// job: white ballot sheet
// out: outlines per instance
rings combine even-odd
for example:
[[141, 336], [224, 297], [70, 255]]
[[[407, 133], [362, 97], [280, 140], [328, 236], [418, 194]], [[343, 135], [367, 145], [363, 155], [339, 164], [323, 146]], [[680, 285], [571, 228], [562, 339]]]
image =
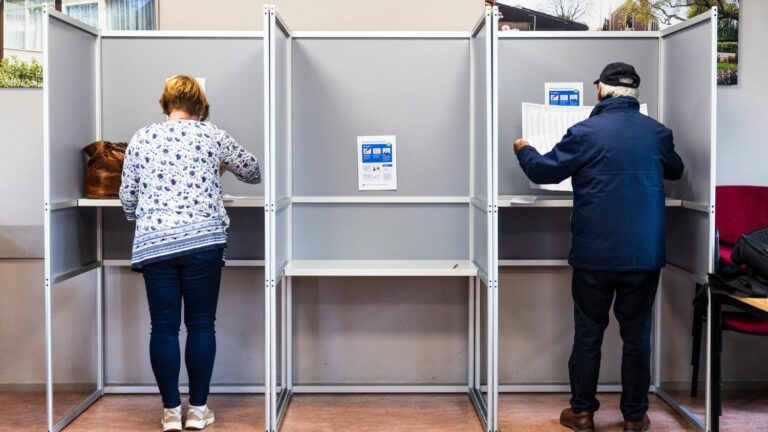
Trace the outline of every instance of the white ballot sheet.
[[358, 189], [361, 191], [372, 190], [397, 190], [396, 149], [396, 136], [391, 135], [389, 136], [357, 136], [357, 143], [358, 171]]
[[[594, 107], [590, 106], [577, 107], [573, 106], [552, 106], [523, 102], [522, 107], [522, 135], [541, 155], [550, 152], [563, 137], [571, 126], [588, 118]], [[569, 178], [558, 184], [540, 185], [531, 182], [531, 187], [540, 189], [556, 191], [572, 191], [571, 179]], [[642, 104], [640, 108], [641, 113], [648, 115], [647, 104]]]

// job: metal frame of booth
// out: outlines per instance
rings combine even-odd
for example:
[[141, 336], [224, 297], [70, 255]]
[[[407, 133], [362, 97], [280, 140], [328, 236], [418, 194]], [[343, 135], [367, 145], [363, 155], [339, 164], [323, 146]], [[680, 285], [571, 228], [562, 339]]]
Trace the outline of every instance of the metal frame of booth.
[[[360, 393], [467, 392], [486, 431], [495, 431], [494, 350], [496, 266], [494, 262], [495, 244], [495, 174], [493, 167], [496, 134], [494, 128], [492, 58], [496, 49], [494, 33], [498, 22], [498, 10], [489, 8], [471, 32], [291, 32], [275, 7], [265, 8], [265, 28], [269, 43], [269, 89], [270, 100], [269, 163], [272, 173], [267, 182], [267, 207], [271, 245], [267, 281], [269, 312], [269, 366], [266, 405], [268, 430], [277, 432], [294, 393]], [[470, 41], [470, 78], [482, 73], [482, 88], [477, 88], [475, 80], [469, 81], [472, 104], [483, 104], [483, 119], [473, 118], [473, 122], [483, 121], [472, 141], [471, 151], [482, 145], [485, 159], [477, 163], [484, 173], [483, 196], [475, 196], [472, 185], [472, 196], [418, 196], [410, 195], [382, 196], [376, 193], [322, 194], [306, 193], [302, 196], [294, 196], [296, 161], [292, 153], [297, 141], [295, 131], [297, 121], [292, 102], [295, 89], [293, 69], [295, 40], [351, 41], [381, 43], [420, 40], [438, 41], [442, 39]], [[469, 302], [468, 343], [468, 372], [467, 385], [294, 385], [293, 320], [293, 277], [360, 277], [468, 277]], [[469, 219], [485, 218], [484, 231], [474, 232], [470, 222], [469, 236], [484, 236], [485, 269], [476, 260], [471, 239], [468, 261], [417, 259], [294, 259], [294, 233], [298, 219], [296, 206], [313, 206], [317, 205], [347, 208], [369, 205], [373, 207], [393, 205], [423, 207], [436, 206], [462, 206], [469, 214]], [[484, 368], [487, 378], [482, 385], [481, 337], [482, 315], [481, 284], [486, 286], [487, 349]], [[475, 46], [475, 36], [484, 35], [481, 46]], [[469, 183], [474, 184], [476, 178], [472, 174]], [[298, 122], [307, 119], [298, 115]], [[470, 116], [477, 114], [470, 109]]]
[[[676, 148], [686, 164], [685, 177], [678, 183], [668, 183], [666, 204], [668, 212], [681, 212], [668, 217], [668, 248], [671, 252], [664, 273], [680, 276], [691, 283], [685, 294], [692, 294], [694, 284], [702, 282], [713, 268], [715, 159], [716, 137], [716, 47], [717, 9], [658, 32], [503, 32], [498, 36], [504, 44], [561, 41], [572, 44], [575, 57], [589, 49], [573, 45], [577, 41], [600, 43], [607, 40], [630, 41], [649, 40], [658, 43], [658, 71], [643, 62], [634, 66], [649, 69], [650, 74], [639, 72], [644, 80], [651, 74], [651, 81], [658, 81], [658, 89], [651, 88], [650, 98], [658, 103], [657, 118], [674, 130]], [[662, 379], [664, 371], [662, 354], [672, 341], [665, 343], [662, 325], [669, 322], [669, 315], [663, 308], [672, 286], [666, 288], [662, 278], [654, 310], [652, 373], [651, 391], [657, 394], [699, 430], [709, 430], [710, 412], [707, 408], [703, 422], [666, 390]], [[517, 218], [522, 217], [520, 211], [534, 211], [556, 218], [554, 211], [565, 211], [573, 206], [572, 197], [556, 193], [531, 191], [526, 185], [523, 191], [498, 197], [501, 214], [515, 212]], [[539, 256], [554, 242], [567, 245], [569, 233], [567, 227], [544, 241], [547, 245], [535, 251], [536, 257], [515, 256], [512, 260], [499, 255], [499, 266], [513, 268], [538, 267], [567, 267], [565, 256]], [[503, 67], [518, 62], [503, 58], [510, 53], [502, 52], [498, 60], [513, 92], [521, 82], [533, 85], [538, 100], [540, 87], [532, 82], [556, 81], [546, 63], [546, 74], [530, 65], [527, 74], [536, 76], [522, 82], [509, 77], [509, 70]], [[569, 386], [549, 383], [535, 384], [500, 384], [499, 392], [568, 392]], [[694, 61], [679, 52], [672, 53], [667, 45], [677, 35], [683, 35], [683, 42], [696, 46]], [[692, 94], [704, 116], [697, 123], [680, 114], [691, 102], [680, 97], [686, 94]], [[676, 82], [675, 89], [665, 86], [684, 65], [692, 70], [702, 71], [703, 75], [692, 77], [684, 83]], [[679, 229], [678, 218], [696, 217], [701, 214], [707, 221], [685, 231]], [[502, 132], [502, 142], [510, 143], [521, 133], [516, 127]], [[515, 198], [520, 194], [538, 196], [534, 203], [520, 203]], [[600, 384], [599, 391], [620, 392], [620, 385]], [[595, 54], [583, 63], [608, 55], [596, 48], [591, 50]], [[520, 117], [518, 105], [517, 111], [501, 112], [505, 117]], [[675, 317], [674, 324], [690, 325], [690, 320]], [[689, 35], [691, 30], [706, 33], [704, 38]], [[517, 165], [516, 161], [501, 157], [500, 162]], [[531, 238], [520, 236], [523, 240], [534, 241], [538, 224]], [[603, 64], [594, 64], [595, 75]], [[690, 149], [702, 146], [705, 150], [696, 152]], [[507, 184], [521, 178], [512, 179], [507, 176]], [[577, 61], [570, 66], [578, 68], [581, 64]], [[518, 167], [515, 175], [524, 177]], [[707, 389], [711, 386], [707, 374]], [[572, 77], [573, 70], [564, 74]], [[701, 123], [712, 127], [700, 128]], [[501, 92], [500, 99], [509, 94]], [[656, 110], [649, 105], [652, 115]], [[509, 185], [500, 185], [502, 190]]]
[[[540, 209], [572, 207], [570, 198], [544, 193], [535, 204], [515, 204], [499, 185], [504, 156], [498, 140], [509, 140], [499, 128], [502, 55], [498, 40], [621, 39], [646, 39], [659, 41], [657, 117], [675, 130], [680, 152], [704, 138], [710, 144], [708, 159], [692, 153], [686, 165], [705, 178], [706, 191], [692, 183], [672, 185], [667, 205], [672, 213], [670, 227], [687, 229], [673, 232], [668, 272], [698, 283], [713, 266], [716, 90], [715, 73], [716, 10], [660, 32], [611, 33], [593, 32], [519, 32], [497, 35], [498, 11], [490, 7], [471, 32], [291, 32], [274, 6], [264, 6], [264, 32], [101, 32], [50, 9], [46, 9], [44, 65], [45, 276], [46, 378], [48, 430], [58, 432], [105, 393], [150, 392], [154, 387], [109, 386], [105, 372], [105, 266], [127, 266], [126, 259], [109, 259], [104, 252], [104, 208], [120, 206], [116, 201], [81, 200], [82, 187], [77, 180], [62, 181], [62, 167], [82, 166], [80, 147], [103, 136], [103, 38], [246, 38], [263, 40], [263, 161], [264, 196], [227, 203], [231, 207], [264, 208], [264, 260], [229, 260], [230, 265], [264, 267], [264, 347], [264, 386], [212, 387], [216, 390], [265, 393], [265, 430], [277, 432], [294, 393], [315, 392], [467, 392], [487, 432], [498, 431], [498, 393], [508, 391], [564, 391], [567, 387], [549, 384], [499, 385], [499, 267], [567, 266], [562, 257], [499, 259], [499, 214], [520, 207]], [[410, 193], [387, 194], [325, 193], [307, 189], [294, 168], [302, 163], [293, 152], [307, 116], [293, 103], [296, 75], [309, 72], [291, 68], [296, 58], [295, 42], [310, 41], [351, 41], [458, 40], [468, 42], [468, 88], [468, 146], [456, 147], [469, 153], [467, 193]], [[468, 278], [467, 385], [294, 385], [293, 278], [306, 277], [464, 277]], [[412, 209], [460, 206], [468, 238], [465, 259], [449, 259], [427, 251], [422, 256], [394, 260], [362, 255], [348, 259], [318, 256], [312, 251], [294, 249], [294, 234], [302, 235], [301, 212], [320, 207], [349, 209], [399, 207]], [[54, 285], [95, 271], [95, 390], [60, 419], [54, 417]], [[708, 33], [712, 47], [701, 45], [696, 60], [708, 62], [712, 75], [704, 88], [697, 79], [673, 90], [705, 92], [704, 108], [708, 108], [710, 126], [702, 136], [677, 132], [691, 126], [691, 119], [676, 115], [680, 108], [663, 84], [675, 70], [666, 44], [680, 36], [684, 45], [693, 30]], [[653, 390], [699, 429], [709, 430], [709, 402], [703, 423], [664, 390], [663, 367], [662, 312], [654, 315]], [[55, 47], [66, 44], [69, 37], [76, 39], [76, 53], [69, 53], [65, 70], [53, 73], [49, 66], [60, 59]], [[72, 118], [74, 110], [56, 110], [59, 96], [79, 103], [79, 113], [92, 113], [84, 124]], [[77, 31], [67, 37], [51, 38], [50, 21]], [[658, 312], [666, 305], [663, 284], [655, 307]], [[707, 402], [711, 388], [709, 366], [707, 361]], [[95, 64], [92, 71], [81, 62]], [[600, 387], [615, 392], [616, 386]], [[306, 241], [320, 243], [315, 237]]]
[[[84, 145], [104, 137], [104, 132], [109, 130], [110, 137], [123, 136], [127, 131], [114, 132], [115, 128], [131, 127], [116, 119], [105, 126], [105, 106], [104, 93], [104, 41], [168, 41], [172, 43], [230, 41], [247, 44], [264, 39], [262, 32], [146, 32], [98, 31], [46, 6], [44, 30], [44, 177], [45, 247], [45, 306], [46, 400], [47, 430], [59, 432], [103, 395], [110, 393], [157, 393], [156, 386], [111, 384], [107, 374], [106, 280], [105, 267], [130, 267], [130, 260], [123, 256], [109, 257], [111, 251], [107, 244], [119, 230], [113, 233], [114, 224], [105, 225], [107, 208], [121, 207], [117, 199], [96, 200], [83, 198], [82, 177], [84, 162], [81, 150]], [[86, 357], [94, 356], [94, 383], [87, 382], [89, 394], [65, 413], [57, 414], [53, 407], [58, 404], [56, 389], [57, 327], [55, 323], [56, 305], [53, 297], [67, 288], [56, 285], [95, 271], [95, 279], [86, 283], [95, 293], [94, 352], [80, 355]], [[248, 196], [225, 201], [227, 208], [254, 209], [259, 216], [264, 205], [264, 197]], [[264, 386], [248, 384], [213, 384], [211, 392], [242, 393], [264, 393]], [[227, 266], [265, 268], [265, 260], [248, 258], [228, 260]], [[235, 185], [232, 179], [225, 179], [224, 190], [234, 193], [251, 191]], [[258, 257], [262, 253], [240, 244], [237, 252]], [[157, 88], [151, 88], [152, 98], [147, 101], [154, 107]], [[263, 100], [257, 100], [253, 107], [266, 110]], [[249, 217], [246, 210], [237, 210], [238, 218]], [[126, 62], [137, 62], [135, 58], [125, 57]], [[118, 81], [125, 76], [115, 76], [113, 81]], [[247, 128], [260, 129], [257, 123]], [[260, 132], [255, 143], [262, 142]], [[90, 337], [81, 333], [77, 337]]]

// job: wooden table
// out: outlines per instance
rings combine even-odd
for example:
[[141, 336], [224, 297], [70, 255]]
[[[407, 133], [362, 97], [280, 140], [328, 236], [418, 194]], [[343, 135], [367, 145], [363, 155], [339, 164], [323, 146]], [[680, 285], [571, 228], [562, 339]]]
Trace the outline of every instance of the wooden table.
[[727, 305], [732, 306], [744, 312], [762, 319], [768, 320], [768, 298], [746, 298], [723, 294], [712, 293], [711, 297], [712, 301], [712, 337], [711, 339], [712, 347], [710, 351], [711, 359], [711, 370], [712, 396], [710, 400], [711, 407], [710, 411], [712, 415], [711, 424], [711, 432], [719, 432], [719, 418], [722, 413], [721, 396], [721, 366], [722, 344], [722, 305]]

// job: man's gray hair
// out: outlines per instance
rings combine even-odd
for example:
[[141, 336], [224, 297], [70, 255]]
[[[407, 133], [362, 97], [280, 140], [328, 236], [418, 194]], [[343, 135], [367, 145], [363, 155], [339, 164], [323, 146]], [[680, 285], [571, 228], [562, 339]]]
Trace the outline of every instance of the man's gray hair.
[[602, 94], [603, 98], [617, 97], [624, 96], [632, 97], [638, 100], [639, 96], [639, 89], [635, 88], [620, 86], [613, 86], [606, 84], [600, 81], [598, 85], [602, 87]]

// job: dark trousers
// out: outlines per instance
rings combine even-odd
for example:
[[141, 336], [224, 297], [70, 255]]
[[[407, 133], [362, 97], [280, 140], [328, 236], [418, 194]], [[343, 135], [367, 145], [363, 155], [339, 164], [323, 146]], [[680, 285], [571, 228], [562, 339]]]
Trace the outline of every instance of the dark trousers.
[[621, 370], [622, 383], [621, 410], [626, 421], [640, 421], [647, 412], [649, 403], [647, 395], [650, 383], [650, 363], [652, 311], [660, 274], [660, 270], [641, 272], [600, 272], [573, 268], [572, 292], [574, 307], [575, 333], [572, 353], [569, 362], [569, 370], [572, 397], [571, 405], [575, 412], [598, 410], [599, 404], [596, 395], [601, 357], [603, 334], [609, 323], [609, 312], [615, 295], [614, 314], [619, 324], [623, 347]]
[[181, 322], [182, 300], [184, 304], [184, 320], [187, 331], [185, 358], [189, 381], [190, 405], [202, 406], [207, 402], [216, 349], [214, 326], [221, 275], [223, 249], [213, 249], [144, 265], [143, 270], [151, 318], [150, 359], [155, 378], [159, 388], [165, 408], [175, 408], [181, 404], [178, 386], [180, 369], [180, 352], [178, 336]]

